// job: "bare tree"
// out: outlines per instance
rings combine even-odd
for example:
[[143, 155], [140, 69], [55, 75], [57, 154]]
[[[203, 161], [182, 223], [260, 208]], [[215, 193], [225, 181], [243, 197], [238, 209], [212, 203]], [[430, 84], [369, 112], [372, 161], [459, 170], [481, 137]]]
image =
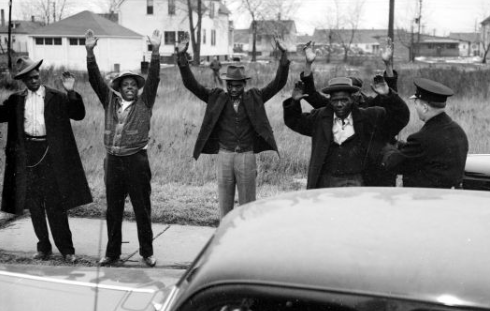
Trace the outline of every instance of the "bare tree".
[[120, 5], [124, 2], [126, 1], [124, 0], [92, 0], [91, 2], [96, 6], [97, 6], [102, 9], [103, 12], [107, 14], [107, 18], [110, 20], [114, 21], [118, 13]]
[[[191, 42], [193, 53], [193, 64], [197, 66], [200, 64], [201, 37], [202, 27], [202, 19], [205, 9], [202, 0], [186, 0], [188, 18], [191, 38]], [[197, 16], [197, 20], [194, 25], [194, 12]]]
[[74, 0], [23, 0], [18, 4], [20, 5], [23, 18], [27, 20], [35, 17], [40, 20], [47, 24], [53, 23], [58, 21], [64, 18], [76, 1]]

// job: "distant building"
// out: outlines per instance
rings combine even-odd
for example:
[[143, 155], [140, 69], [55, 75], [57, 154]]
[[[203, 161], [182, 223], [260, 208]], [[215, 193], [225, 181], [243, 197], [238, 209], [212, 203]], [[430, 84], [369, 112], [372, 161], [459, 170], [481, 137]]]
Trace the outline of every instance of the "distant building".
[[[355, 30], [349, 29], [315, 29], [312, 40], [318, 45], [322, 45], [327, 46], [331, 44], [337, 46], [349, 45], [352, 52], [360, 54], [377, 54], [380, 50], [380, 44], [383, 48], [386, 42], [386, 40], [388, 31], [383, 29], [359, 29]], [[379, 42], [384, 40], [385, 42]]]
[[[284, 42], [288, 51], [296, 52], [297, 38], [297, 31], [295, 22], [292, 20], [265, 20], [261, 21], [257, 21], [256, 44], [257, 55], [270, 55], [275, 48], [275, 45], [273, 37], [276, 36]], [[249, 29], [249, 39], [248, 37], [249, 50], [252, 51], [253, 43], [253, 22]]]
[[481, 27], [480, 32], [480, 43], [481, 55], [483, 58], [483, 56], [487, 57], [489, 55], [485, 55], [485, 54], [490, 46], [490, 16], [484, 20], [480, 23]]
[[434, 57], [457, 57], [460, 55], [459, 50], [459, 40], [442, 37], [436, 37], [432, 36], [424, 35], [418, 44], [414, 44], [417, 52], [417, 56]]
[[[189, 23], [187, 1], [171, 0], [126, 0], [120, 5], [118, 15], [120, 25], [144, 35], [149, 35], [156, 29], [163, 29], [163, 41], [159, 52], [170, 61], [177, 45], [185, 33], [189, 31]], [[215, 55], [225, 59], [232, 53], [231, 48], [233, 43], [231, 35], [229, 15], [232, 14], [220, 0], [203, 0], [203, 11], [201, 31], [201, 48], [200, 53], [202, 58], [209, 60]], [[197, 22], [196, 1], [192, 0], [193, 16], [194, 25]], [[192, 45], [189, 45], [189, 53], [192, 53]]]
[[87, 29], [92, 29], [98, 39], [97, 46], [94, 50], [100, 70], [106, 72], [124, 70], [136, 70], [140, 69], [142, 61], [147, 50], [147, 43], [146, 38], [139, 34], [90, 11], [84, 11], [36, 30], [29, 35], [28, 50], [30, 57], [35, 60], [44, 59], [43, 67], [52, 66], [56, 68], [63, 67], [74, 70], [86, 70], [85, 33]]
[[251, 51], [251, 49], [249, 43], [250, 31], [247, 27], [247, 29], [235, 29], [234, 32], [234, 37], [233, 52], [238, 53], [247, 52]]
[[[33, 20], [28, 21], [18, 20], [13, 20], [11, 23], [11, 49], [18, 53], [27, 53], [28, 35], [33, 31], [43, 26], [43, 22], [37, 22]], [[8, 20], [6, 20], [5, 13], [4, 9], [1, 9], [0, 12], [1, 23], [0, 24], [0, 53], [2, 54], [7, 52], [8, 42]]]
[[464, 57], [475, 56], [479, 56], [481, 51], [480, 37], [480, 33], [474, 32], [469, 33], [450, 33], [449, 38], [459, 40], [459, 55]]

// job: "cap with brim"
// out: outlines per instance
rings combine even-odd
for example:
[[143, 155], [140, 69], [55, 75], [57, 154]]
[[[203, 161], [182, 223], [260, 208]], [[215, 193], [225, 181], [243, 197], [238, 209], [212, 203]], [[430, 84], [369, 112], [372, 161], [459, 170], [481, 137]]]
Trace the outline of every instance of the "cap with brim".
[[14, 79], [19, 80], [20, 80], [27, 74], [33, 70], [38, 70], [41, 65], [43, 61], [44, 60], [36, 61], [32, 61], [29, 57], [25, 56], [24, 56], [17, 58], [16, 65], [17, 73], [14, 77]]
[[124, 78], [133, 78], [135, 79], [139, 89], [140, 89], [145, 85], [145, 81], [144, 77], [136, 73], [130, 71], [126, 71], [121, 73], [112, 81], [111, 87], [115, 90], [117, 90], [120, 88], [120, 84]]
[[338, 77], [336, 78], [330, 79], [328, 83], [328, 86], [322, 89], [321, 91], [326, 94], [331, 94], [335, 92], [339, 92], [341, 91], [350, 93], [354, 93], [359, 91], [361, 89], [358, 87], [353, 85], [353, 80], [347, 77]]
[[358, 86], [356, 87], [362, 88], [363, 84], [363, 80], [357, 77], [352, 76], [348, 76], [348, 78], [352, 80], [353, 84], [353, 86]]
[[221, 79], [226, 80], [230, 80], [239, 81], [251, 79], [251, 77], [245, 75], [245, 68], [242, 66], [228, 66], [226, 74], [222, 75]]
[[409, 98], [413, 99], [417, 98], [426, 101], [430, 103], [445, 103], [448, 97], [454, 95], [453, 90], [446, 86], [442, 84], [432, 80], [424, 78], [414, 78], [414, 84], [416, 87], [416, 93]]

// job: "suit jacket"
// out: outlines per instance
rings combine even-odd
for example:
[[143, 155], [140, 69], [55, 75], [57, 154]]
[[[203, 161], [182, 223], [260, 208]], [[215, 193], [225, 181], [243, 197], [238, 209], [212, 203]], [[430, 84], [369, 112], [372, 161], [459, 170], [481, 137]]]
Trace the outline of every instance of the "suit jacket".
[[[374, 150], [380, 151], [387, 143], [396, 143], [396, 135], [408, 124], [410, 117], [410, 110], [404, 101], [396, 94], [398, 73], [395, 70], [394, 77], [387, 77], [385, 72], [385, 79], [390, 89], [388, 96], [383, 95], [379, 95], [375, 97], [369, 97], [363, 96], [363, 101], [358, 104], [359, 108], [380, 107], [391, 110], [393, 112], [390, 117], [383, 122], [379, 122], [377, 126], [380, 127], [374, 140], [371, 144]], [[379, 167], [379, 161], [373, 158], [369, 158], [367, 163], [365, 163], [365, 168], [363, 172], [363, 178], [366, 186], [396, 186], [396, 173], [387, 171], [383, 168]], [[326, 97], [316, 90], [313, 77], [313, 73], [305, 77], [302, 72], [300, 76], [304, 84], [304, 93], [310, 95], [304, 99], [315, 108], [319, 108], [329, 106], [330, 100]]]
[[[81, 120], [85, 117], [85, 108], [82, 98], [78, 93], [71, 91], [66, 94], [46, 86], [44, 115], [49, 151], [63, 205], [67, 209], [92, 202], [92, 198], [84, 172], [71, 126], [70, 119]], [[25, 102], [27, 94], [27, 89], [13, 94], [0, 107], [0, 122], [8, 122], [8, 128], [6, 148], [6, 164], [2, 197], [1, 210], [8, 213], [22, 214], [25, 206], [26, 190], [26, 156], [24, 122]]]
[[[253, 146], [254, 153], [259, 153], [263, 151], [270, 150], [278, 151], [277, 145], [275, 141], [270, 123], [267, 117], [264, 104], [283, 88], [287, 81], [289, 66], [289, 62], [284, 53], [277, 70], [275, 79], [262, 89], [253, 88], [244, 92], [242, 101], [253, 128], [255, 135]], [[201, 153], [210, 154], [215, 154], [219, 152], [219, 142], [217, 130], [217, 123], [225, 105], [231, 101], [229, 94], [220, 88], [209, 89], [198, 83], [192, 73], [187, 63], [179, 62], [179, 67], [185, 87], [207, 104], [203, 122], [194, 148], [193, 157], [197, 160]]]
[[[307, 185], [307, 189], [317, 188], [320, 175], [322, 171], [324, 160], [328, 154], [330, 146], [333, 140], [333, 125], [334, 113], [333, 109], [329, 106], [313, 110], [308, 113], [302, 113], [300, 102], [290, 98], [283, 102], [285, 124], [293, 130], [303, 135], [312, 137], [312, 151], [308, 170]], [[380, 107], [375, 107], [363, 109], [353, 106], [352, 110], [352, 114], [354, 129], [360, 140], [364, 151], [364, 157], [358, 160], [365, 162], [376, 157], [377, 153], [373, 145], [376, 135], [379, 130], [378, 123], [382, 123], [389, 119], [394, 112]]]
[[401, 145], [400, 148], [385, 148], [382, 165], [388, 169], [403, 174], [403, 185], [409, 187], [421, 187], [442, 188], [461, 187], [468, 150], [468, 142], [466, 134], [460, 126], [450, 118], [445, 112], [433, 117], [426, 122], [420, 131], [409, 136], [406, 143]]

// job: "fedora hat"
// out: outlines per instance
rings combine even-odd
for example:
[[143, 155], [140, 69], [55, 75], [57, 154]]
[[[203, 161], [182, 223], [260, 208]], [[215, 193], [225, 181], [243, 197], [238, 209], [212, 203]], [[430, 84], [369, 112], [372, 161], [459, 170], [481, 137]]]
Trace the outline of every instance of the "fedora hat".
[[333, 78], [329, 80], [328, 84], [329, 85], [321, 90], [323, 93], [330, 94], [341, 91], [352, 93], [358, 92], [361, 89], [358, 87], [353, 85], [353, 80], [347, 77], [336, 77], [338, 78]]
[[236, 66], [230, 65], [232, 66], [228, 66], [226, 74], [221, 78], [224, 80], [245, 80], [250, 79], [252, 78], [245, 75], [245, 70], [244, 66]]
[[23, 76], [33, 70], [38, 70], [38, 69], [41, 65], [43, 61], [44, 60], [36, 61], [38, 62], [33, 61], [27, 56], [20, 56], [16, 61], [16, 67], [17, 73], [14, 77], [14, 79], [19, 80], [23, 78]]
[[136, 73], [129, 71], [123, 71], [115, 78], [113, 80], [111, 84], [112, 89], [117, 90], [120, 88], [120, 84], [124, 78], [129, 78], [127, 77], [133, 78], [135, 79], [138, 86], [138, 89], [141, 89], [145, 84], [145, 78], [142, 76]]

